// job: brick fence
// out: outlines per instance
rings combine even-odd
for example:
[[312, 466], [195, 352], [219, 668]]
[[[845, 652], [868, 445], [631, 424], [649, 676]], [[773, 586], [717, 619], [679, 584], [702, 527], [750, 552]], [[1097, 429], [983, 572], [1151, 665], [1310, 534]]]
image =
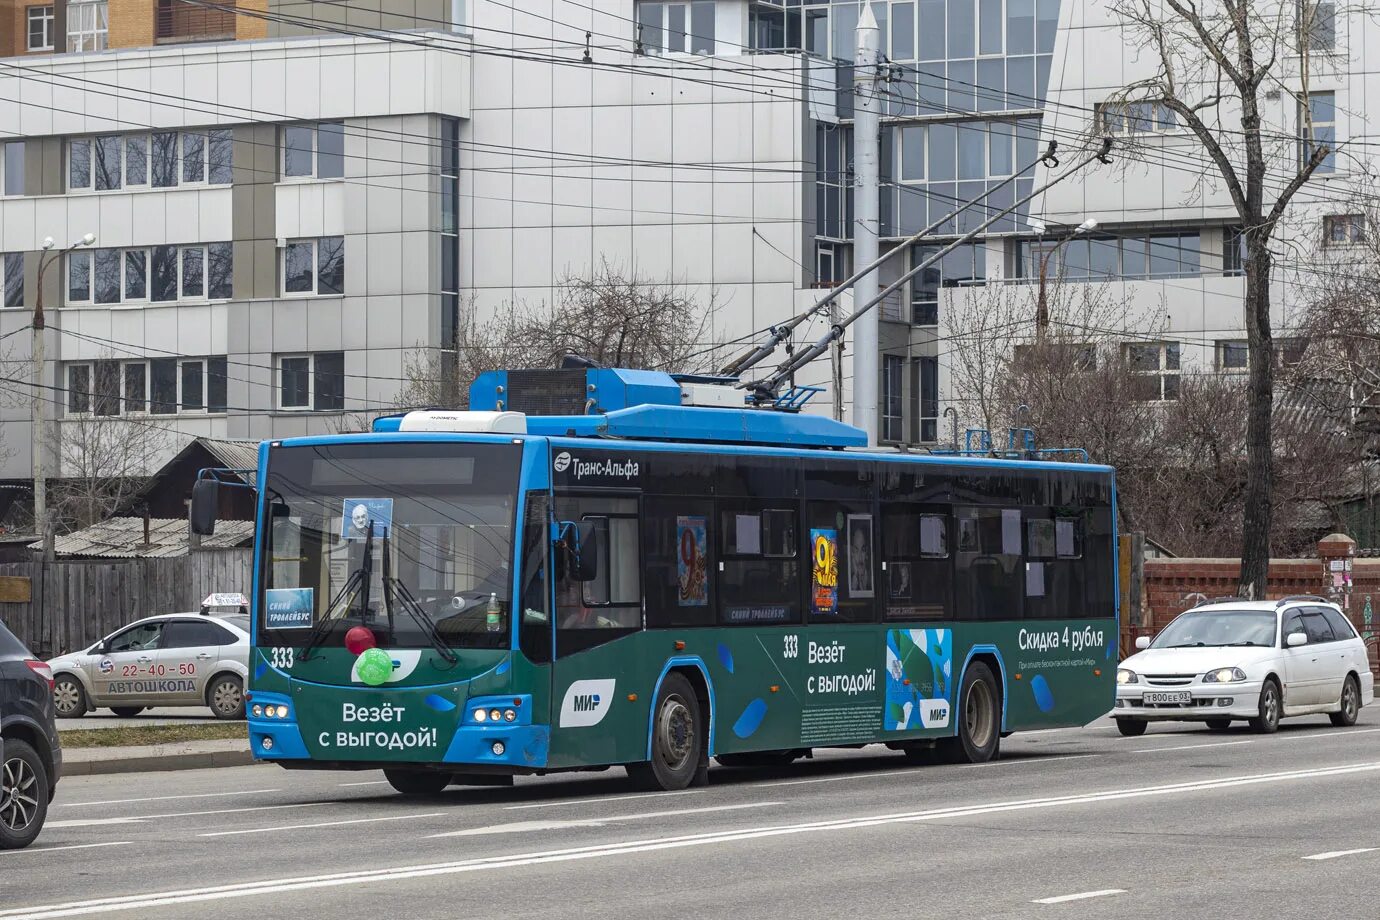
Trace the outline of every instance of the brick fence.
[[[1123, 653], [1134, 652], [1134, 641], [1137, 636], [1154, 634], [1176, 616], [1202, 600], [1235, 595], [1238, 584], [1241, 563], [1236, 559], [1193, 558], [1145, 559], [1143, 572], [1140, 623], [1137, 627], [1122, 621]], [[1347, 613], [1362, 635], [1368, 639], [1373, 669], [1378, 669], [1375, 632], [1380, 624], [1380, 559], [1360, 558], [1352, 560], [1352, 587]], [[1274, 599], [1296, 594], [1327, 595], [1326, 583], [1328, 573], [1322, 559], [1272, 559], [1269, 568], [1267, 598]], [[1369, 622], [1365, 615], [1367, 599], [1371, 604], [1377, 623]]]

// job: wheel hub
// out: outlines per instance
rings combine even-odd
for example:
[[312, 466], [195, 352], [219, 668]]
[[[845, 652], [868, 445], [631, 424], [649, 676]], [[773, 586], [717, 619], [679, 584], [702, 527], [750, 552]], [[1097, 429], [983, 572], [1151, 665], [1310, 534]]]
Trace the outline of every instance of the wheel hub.
[[25, 760], [15, 758], [5, 762], [0, 774], [0, 822], [9, 830], [16, 833], [24, 831], [33, 821], [38, 809], [38, 799], [34, 794], [37, 778]]
[[658, 718], [658, 735], [660, 756], [663, 763], [672, 770], [680, 770], [690, 758], [693, 746], [694, 732], [693, 718], [688, 707], [677, 695], [666, 698], [661, 707]]

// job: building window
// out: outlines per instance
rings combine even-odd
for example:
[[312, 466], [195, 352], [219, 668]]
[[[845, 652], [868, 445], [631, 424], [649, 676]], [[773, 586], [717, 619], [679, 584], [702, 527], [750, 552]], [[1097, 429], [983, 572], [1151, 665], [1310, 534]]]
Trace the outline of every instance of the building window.
[[227, 242], [181, 246], [160, 246], [136, 249], [102, 249], [69, 253], [67, 304], [116, 305], [130, 303], [198, 302], [208, 300], [229, 300], [233, 295], [233, 245]]
[[467, 13], [467, 0], [451, 0], [450, 5], [450, 30], [454, 32], [464, 32], [468, 22]]
[[1201, 233], [1193, 232], [1159, 233], [1145, 236], [1103, 237], [1079, 237], [1062, 241], [1050, 238], [1020, 241], [1015, 246], [1014, 277], [1038, 279], [1043, 261], [1046, 278], [1070, 281], [1190, 277], [1198, 275], [1203, 271]]
[[1239, 373], [1249, 368], [1249, 349], [1248, 344], [1245, 340], [1217, 341], [1217, 364], [1219, 372], [1230, 373]]
[[[916, 325], [936, 325], [938, 321], [939, 295], [940, 289], [985, 283], [986, 271], [985, 261], [986, 249], [984, 244], [966, 244], [958, 247], [921, 271], [911, 280], [912, 323]], [[915, 245], [911, 251], [911, 268], [931, 259], [941, 251], [942, 247], [935, 245]]]
[[1176, 113], [1163, 103], [1147, 101], [1132, 102], [1115, 102], [1101, 103], [1095, 106], [1095, 118], [1099, 132], [1117, 135], [1142, 135], [1175, 131], [1179, 127]]
[[815, 279], [815, 287], [834, 287], [849, 276], [849, 255], [852, 249], [848, 244], [827, 242], [816, 242]]
[[343, 293], [344, 265], [344, 237], [336, 236], [316, 239], [294, 240], [288, 242], [283, 251], [283, 286], [285, 296], [338, 295]]
[[108, 3], [104, 0], [75, 0], [68, 4], [66, 11], [67, 35], [67, 52], [104, 51], [107, 46], [108, 24]]
[[901, 356], [883, 355], [882, 378], [882, 398], [881, 441], [898, 442], [903, 440], [903, 407], [904, 403], [903, 382], [905, 359]]
[[1180, 380], [1180, 344], [1171, 342], [1126, 344], [1124, 353], [1130, 370], [1137, 375], [1137, 398], [1143, 401], [1170, 401], [1178, 399]]
[[919, 357], [912, 362], [912, 400], [914, 407], [913, 415], [917, 420], [914, 440], [921, 443], [932, 443], [937, 441], [939, 411], [938, 384], [938, 357]]
[[98, 192], [140, 187], [169, 188], [184, 185], [223, 185], [232, 182], [232, 133], [228, 128], [200, 132], [160, 132], [132, 135], [105, 135], [68, 140], [68, 190], [93, 190]]
[[1336, 111], [1335, 92], [1311, 92], [1306, 99], [1307, 109], [1301, 101], [1298, 107], [1299, 127], [1299, 147], [1300, 169], [1311, 160], [1315, 149], [1325, 147], [1329, 150], [1315, 172], [1322, 173], [1334, 173], [1336, 169]]
[[0, 178], [3, 182], [0, 189], [4, 196], [17, 196], [25, 194], [26, 148], [24, 141], [11, 141], [3, 144], [3, 157], [0, 157]]
[[1223, 256], [1223, 276], [1239, 276], [1244, 274], [1244, 266], [1246, 254], [1246, 239], [1243, 230], [1239, 227], [1225, 227], [1224, 231]]
[[278, 357], [279, 391], [279, 408], [289, 410], [337, 411], [344, 409], [343, 352], [329, 352], [306, 355], [287, 355]]
[[1297, 4], [1296, 9], [1299, 45], [1300, 50], [1329, 52], [1335, 50], [1336, 32], [1336, 3], [1325, 0], [1296, 0]]
[[32, 6], [27, 8], [27, 48], [28, 52], [49, 51], [54, 50], [54, 5]]
[[636, 3], [637, 39], [643, 52], [649, 54], [674, 52], [713, 55], [715, 48], [715, 4], [710, 0], [696, 0], [696, 2], [640, 2]]
[[458, 206], [460, 191], [459, 175], [460, 165], [460, 124], [457, 119], [441, 118], [441, 231], [439, 236], [441, 251], [441, 347], [447, 349], [456, 348], [456, 335], [459, 322], [460, 283], [459, 278], [460, 248]]
[[67, 364], [68, 413], [104, 416], [136, 415], [221, 414], [227, 411], [227, 358], [223, 356], [189, 358], [166, 358], [124, 361], [107, 360]]
[[24, 273], [24, 253], [5, 253], [0, 259], [0, 289], [3, 293], [3, 307], [8, 308], [24, 307], [25, 282]]
[[816, 236], [835, 239], [845, 239], [851, 236], [852, 212], [852, 175], [847, 166], [851, 161], [852, 127], [820, 124], [816, 128]]
[[342, 122], [322, 122], [317, 124], [293, 125], [283, 127], [281, 136], [282, 156], [281, 169], [284, 178], [306, 179], [342, 178], [343, 171], [344, 126]]
[[1328, 247], [1338, 247], [1362, 243], [1365, 239], [1365, 216], [1360, 214], [1351, 214], [1347, 215], [1329, 215], [1324, 218], [1324, 245]]

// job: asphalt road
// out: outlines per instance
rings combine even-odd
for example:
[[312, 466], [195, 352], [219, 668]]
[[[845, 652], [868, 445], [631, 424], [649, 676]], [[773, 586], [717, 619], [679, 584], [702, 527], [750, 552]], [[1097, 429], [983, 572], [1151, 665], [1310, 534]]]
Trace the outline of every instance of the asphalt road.
[[1004, 742], [1002, 760], [988, 765], [911, 767], [884, 748], [822, 753], [814, 760], [778, 770], [712, 770], [710, 787], [671, 794], [629, 793], [622, 771], [522, 779], [512, 788], [453, 788], [435, 798], [410, 800], [394, 794], [378, 773], [294, 773], [266, 766], [160, 774], [70, 778], [63, 782], [47, 828], [32, 849], [0, 855], [0, 918], [82, 916], [97, 913], [155, 918], [329, 917], [698, 918], [834, 918], [852, 916], [926, 918], [1375, 918], [1380, 853], [1380, 711], [1377, 706], [1352, 729], [1333, 729], [1325, 719], [1291, 720], [1274, 737], [1173, 726], [1125, 740], [1110, 726], [1012, 736]]

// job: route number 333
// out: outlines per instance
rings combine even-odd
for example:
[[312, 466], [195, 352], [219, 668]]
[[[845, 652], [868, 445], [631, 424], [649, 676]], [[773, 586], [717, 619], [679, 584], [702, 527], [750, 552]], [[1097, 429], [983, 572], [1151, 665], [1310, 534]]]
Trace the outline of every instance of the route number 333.
[[270, 662], [272, 667], [282, 669], [289, 669], [293, 667], [294, 661], [294, 649], [289, 647], [274, 647], [270, 649]]
[[784, 645], [782, 655], [783, 659], [794, 659], [798, 657], [798, 636], [794, 635], [788, 635], [784, 637]]

